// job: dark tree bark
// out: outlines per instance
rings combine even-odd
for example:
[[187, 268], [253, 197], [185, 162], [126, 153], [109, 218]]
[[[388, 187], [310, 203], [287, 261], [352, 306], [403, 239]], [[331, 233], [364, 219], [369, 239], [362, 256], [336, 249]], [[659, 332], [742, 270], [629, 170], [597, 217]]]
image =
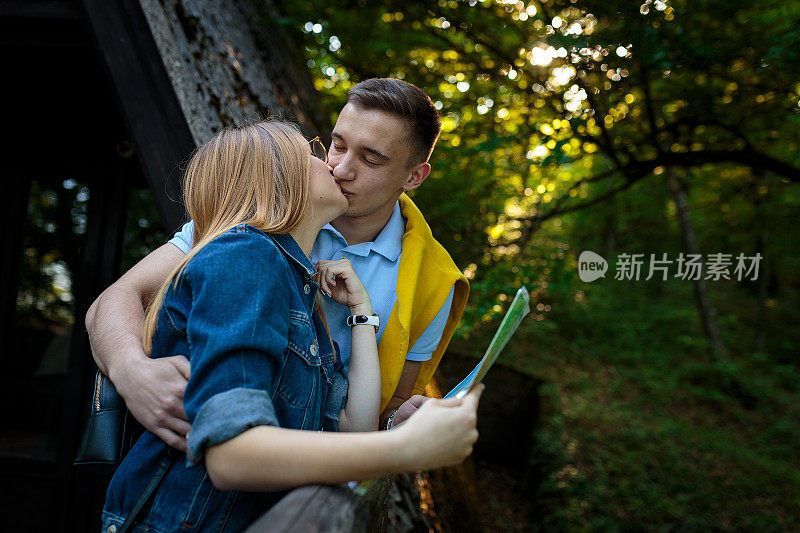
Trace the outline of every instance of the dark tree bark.
[[238, 0], [234, 2], [219, 0], [138, 0], [146, 17], [153, 37], [196, 144], [202, 144], [224, 127], [270, 116], [284, 117], [297, 121], [307, 135], [328, 137], [331, 122], [319, 107], [319, 99], [300, 49], [282, 27], [277, 6], [270, 0]]
[[605, 257], [609, 257], [616, 251], [618, 238], [617, 225], [617, 199], [612, 197], [609, 200], [605, 209], [606, 212], [604, 218], [604, 239], [603, 248]]
[[763, 183], [764, 173], [756, 170], [754, 184], [752, 193], [754, 197], [755, 228], [757, 235], [756, 252], [761, 255], [762, 259], [757, 288], [757, 302], [756, 340], [755, 347], [756, 351], [763, 352], [766, 346], [767, 330], [768, 321], [766, 301], [768, 296], [768, 290], [770, 271], [770, 267], [767, 254], [770, 234], [764, 217], [765, 201], [759, 190]]
[[[722, 339], [717, 325], [715, 308], [708, 294], [703, 272], [694, 283], [694, 293], [703, 328], [711, 344], [713, 354], [719, 360], [728, 360], [728, 351]], [[676, 205], [683, 244], [687, 254], [699, 254], [700, 252], [688, 207], [687, 194], [685, 189], [675, 174], [674, 168], [667, 168], [665, 172], [665, 180], [669, 191]]]

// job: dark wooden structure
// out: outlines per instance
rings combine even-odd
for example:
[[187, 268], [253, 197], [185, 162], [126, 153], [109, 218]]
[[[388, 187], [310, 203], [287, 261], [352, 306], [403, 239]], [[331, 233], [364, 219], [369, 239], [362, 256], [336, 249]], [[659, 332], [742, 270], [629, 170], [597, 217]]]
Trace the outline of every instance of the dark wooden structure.
[[272, 113], [296, 120], [311, 137], [329, 129], [325, 116], [317, 110], [314, 89], [304, 64], [279, 26], [271, 24], [276, 12], [270, 1], [46, 0], [0, 0], [0, 46], [4, 59], [4, 82], [0, 87], [5, 133], [2, 145], [5, 206], [0, 273], [0, 469], [0, 520], [2, 531], [95, 531], [99, 526], [99, 514], [110, 473], [109, 469], [72, 466], [94, 370], [83, 320], [91, 301], [120, 274], [123, 257], [145, 245], [135, 240], [142, 234], [168, 235], [184, 220], [179, 191], [180, 167], [198, 144], [229, 123]]

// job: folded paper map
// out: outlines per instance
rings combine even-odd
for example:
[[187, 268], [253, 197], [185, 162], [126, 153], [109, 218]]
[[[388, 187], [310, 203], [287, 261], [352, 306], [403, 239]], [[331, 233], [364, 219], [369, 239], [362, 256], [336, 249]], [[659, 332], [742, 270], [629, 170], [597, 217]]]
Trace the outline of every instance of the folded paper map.
[[469, 390], [473, 384], [480, 383], [501, 352], [515, 332], [523, 319], [530, 312], [529, 293], [523, 285], [517, 292], [498, 329], [487, 349], [484, 356], [472, 372], [454, 388], [443, 398], [462, 398]]

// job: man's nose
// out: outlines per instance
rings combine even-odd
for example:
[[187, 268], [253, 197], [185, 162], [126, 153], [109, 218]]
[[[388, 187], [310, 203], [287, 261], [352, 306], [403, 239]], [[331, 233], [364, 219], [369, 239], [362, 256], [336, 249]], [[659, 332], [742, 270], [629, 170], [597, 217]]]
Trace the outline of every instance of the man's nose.
[[333, 168], [333, 175], [336, 179], [348, 181], [354, 179], [354, 174], [351, 163], [347, 155], [336, 160], [330, 160], [329, 163]]

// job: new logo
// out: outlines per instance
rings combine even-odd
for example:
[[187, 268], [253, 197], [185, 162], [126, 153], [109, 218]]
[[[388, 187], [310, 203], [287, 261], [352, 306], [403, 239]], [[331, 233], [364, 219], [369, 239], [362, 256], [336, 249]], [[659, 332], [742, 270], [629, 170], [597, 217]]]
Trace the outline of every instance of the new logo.
[[592, 282], [604, 276], [608, 269], [608, 262], [602, 257], [594, 252], [586, 250], [581, 253], [578, 260], [578, 273], [582, 282]]

